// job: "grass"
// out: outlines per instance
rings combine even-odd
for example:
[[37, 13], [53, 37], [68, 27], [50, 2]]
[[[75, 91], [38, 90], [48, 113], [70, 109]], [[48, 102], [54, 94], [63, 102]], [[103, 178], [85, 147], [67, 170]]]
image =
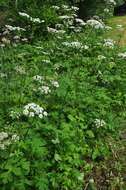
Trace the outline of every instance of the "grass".
[[[111, 30], [108, 32], [107, 32], [106, 36], [115, 40], [119, 43], [121, 47], [125, 47], [126, 43], [126, 16], [122, 16], [118, 17], [112, 17], [112, 18], [108, 20], [108, 25], [111, 26], [112, 26], [112, 30]], [[122, 25], [123, 27], [123, 29], [118, 29], [117, 27], [118, 25]]]

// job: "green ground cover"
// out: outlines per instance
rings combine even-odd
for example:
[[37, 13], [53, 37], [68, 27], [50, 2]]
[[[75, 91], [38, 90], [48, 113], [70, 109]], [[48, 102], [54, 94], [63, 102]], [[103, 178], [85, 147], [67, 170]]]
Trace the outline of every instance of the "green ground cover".
[[[125, 190], [126, 186], [125, 149], [126, 142], [125, 133], [125, 120], [126, 114], [125, 110], [126, 104], [126, 77], [125, 48], [118, 43], [118, 37], [122, 31], [116, 29], [117, 22], [125, 27], [124, 23], [125, 17], [113, 18], [107, 22], [114, 28], [108, 32], [88, 26], [82, 26], [80, 32], [71, 31], [68, 21], [64, 25], [65, 32], [58, 32], [48, 28], [47, 34], [40, 40], [36, 37], [31, 41], [16, 43], [13, 40], [10, 42], [4, 39], [1, 44], [0, 55], [0, 130], [0, 171], [0, 184], [1, 190], [75, 190], [87, 189], [92, 190], [96, 189], [109, 190]], [[29, 28], [33, 30], [26, 35], [33, 36], [37, 31], [41, 32], [40, 28], [29, 24]], [[109, 40], [113, 37], [116, 42]], [[78, 29], [77, 25], [74, 29]]]

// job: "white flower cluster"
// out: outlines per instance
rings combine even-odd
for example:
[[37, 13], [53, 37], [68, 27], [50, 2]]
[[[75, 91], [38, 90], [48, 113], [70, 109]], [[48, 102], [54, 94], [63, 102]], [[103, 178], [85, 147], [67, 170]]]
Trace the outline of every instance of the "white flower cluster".
[[17, 66], [14, 68], [16, 72], [22, 75], [22, 74], [26, 74], [25, 68], [21, 66]]
[[0, 132], [0, 141], [2, 141], [7, 138], [8, 138], [8, 133], [4, 132]]
[[[52, 86], [56, 88], [60, 87], [59, 86], [59, 85], [58, 81], [52, 80], [46, 81], [45, 82], [44, 77], [37, 75], [33, 77], [33, 80], [40, 83], [41, 84], [43, 85], [41, 86], [40, 86], [36, 89], [35, 87], [34, 91], [38, 92], [37, 91], [41, 93], [42, 94], [46, 94], [46, 95], [50, 93], [51, 93], [51, 88]], [[48, 86], [47, 84], [48, 82]]]
[[0, 78], [7, 78], [7, 74], [5, 73], [0, 73]]
[[70, 6], [67, 5], [63, 5], [60, 7], [66, 11], [74, 11], [75, 12], [79, 10], [79, 8], [75, 6], [68, 7]]
[[21, 37], [17, 35], [13, 37], [13, 41], [14, 40], [19, 42], [20, 38]]
[[46, 59], [42, 60], [43, 63], [50, 64], [52, 62], [48, 59]]
[[19, 137], [17, 134], [13, 134], [11, 138], [11, 140], [15, 142], [18, 141], [19, 141], [20, 138]]
[[107, 0], [107, 3], [111, 5], [115, 6], [116, 4], [115, 0]]
[[4, 37], [1, 39], [1, 41], [2, 43], [8, 45], [6, 44], [10, 44], [10, 40]]
[[114, 48], [115, 41], [114, 41], [111, 39], [104, 39], [104, 43], [103, 46], [106, 47], [110, 48]]
[[19, 136], [17, 134], [13, 134], [10, 139], [10, 137], [9, 137], [8, 133], [4, 132], [0, 132], [0, 149], [5, 150], [3, 149], [7, 149], [5, 148], [14, 142], [19, 141]]
[[105, 28], [105, 24], [99, 21], [94, 19], [90, 19], [89, 21], [88, 19], [86, 23], [88, 23], [86, 24], [96, 29], [104, 29]]
[[56, 10], [60, 10], [59, 9], [66, 11], [74, 11], [75, 12], [79, 10], [79, 8], [75, 6], [68, 7], [70, 6], [66, 5], [63, 5], [59, 7], [60, 6], [53, 5], [52, 8]]
[[54, 6], [56, 5], [52, 6], [53, 9], [58, 10], [61, 8], [58, 6]]
[[13, 119], [19, 119], [20, 115], [20, 113], [12, 110], [10, 113], [10, 117]]
[[61, 34], [63, 34], [67, 31], [63, 30], [58, 30], [54, 28], [47, 27], [47, 31], [50, 33]]
[[44, 77], [39, 75], [35, 75], [33, 78], [33, 80], [38, 82], [42, 83], [44, 79]]
[[76, 18], [75, 17], [75, 22], [81, 26], [85, 26], [86, 24], [82, 19]]
[[3, 48], [5, 47], [5, 44], [0, 43], [0, 47]]
[[25, 29], [20, 27], [16, 27], [9, 25], [5, 25], [6, 28], [10, 31], [25, 31]]
[[[72, 32], [79, 33], [81, 32], [83, 28], [86, 24], [82, 19], [78, 18], [77, 17], [76, 11], [80, 10], [79, 9], [78, 7], [72, 6], [71, 7], [66, 5], [63, 5], [59, 7], [55, 6], [52, 7], [56, 10], [57, 10], [61, 9], [61, 13], [63, 10], [64, 14], [64, 15], [59, 14], [59, 19], [60, 23], [56, 24], [56, 29], [47, 27], [48, 32], [55, 33], [62, 33], [64, 34], [66, 30], [67, 29], [71, 31]], [[60, 38], [59, 36], [56, 37]], [[61, 30], [56, 30], [59, 29]]]
[[120, 53], [119, 52], [118, 57], [125, 59], [126, 59], [126, 52], [122, 53]]
[[67, 5], [62, 5], [61, 8], [65, 10], [69, 10], [69, 6]]
[[73, 30], [73, 32], [78, 33], [79, 33], [83, 30], [81, 29], [83, 28], [79, 27], [70, 26], [69, 28]]
[[59, 24], [55, 24], [55, 28], [57, 29], [61, 29], [65, 26], [63, 24], [57, 23]]
[[28, 20], [34, 23], [40, 23], [38, 24], [43, 23], [46, 22], [44, 20], [40, 20], [40, 18], [34, 18], [29, 15], [28, 14], [23, 12], [19, 12], [19, 15], [28, 19], [30, 19]]
[[29, 117], [33, 117], [37, 116], [42, 119], [42, 118], [47, 116], [48, 114], [43, 108], [38, 105], [34, 103], [30, 103], [24, 106], [23, 115], [24, 113], [24, 115]]
[[51, 91], [49, 87], [50, 86], [42, 86], [38, 88], [38, 91], [40, 91], [40, 93], [44, 94], [48, 95], [47, 94], [51, 93]]
[[28, 42], [28, 39], [26, 38], [22, 38], [21, 41], [24, 42]]
[[98, 128], [103, 127], [107, 124], [106, 123], [103, 119], [96, 119], [95, 118], [94, 123], [97, 129]]
[[64, 42], [61, 44], [69, 48], [82, 49], [84, 47], [83, 44], [77, 41], [73, 42]]
[[74, 19], [74, 16], [70, 15], [71, 16], [65, 15], [61, 15], [63, 16], [59, 16], [59, 19], [63, 20], [67, 19], [65, 20]]
[[59, 85], [58, 81], [57, 81], [51, 80], [53, 81], [50, 81], [53, 86], [57, 88], [59, 87]]
[[72, 6], [71, 9], [75, 11], [78, 11], [80, 9], [78, 7], [74, 6]]

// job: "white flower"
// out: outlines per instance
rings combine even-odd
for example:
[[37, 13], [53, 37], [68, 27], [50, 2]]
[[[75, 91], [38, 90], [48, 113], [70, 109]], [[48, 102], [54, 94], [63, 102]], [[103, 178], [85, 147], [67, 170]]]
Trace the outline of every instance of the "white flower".
[[31, 117], [39, 116], [37, 117], [42, 118], [45, 117], [43, 116], [47, 116], [47, 114], [45, 115], [45, 110], [41, 107], [38, 105], [34, 103], [30, 103], [24, 106], [23, 114], [26, 116]]
[[74, 17], [73, 16], [63, 15], [58, 17], [60, 18], [58, 19], [63, 19], [61, 20], [68, 19], [73, 19]]
[[2, 141], [7, 138], [8, 138], [8, 133], [4, 132], [0, 132], [0, 141]]
[[28, 42], [28, 39], [26, 38], [22, 38], [21, 41], [24, 42]]
[[33, 78], [34, 81], [37, 81], [41, 83], [42, 81], [43, 83], [44, 77], [43, 76], [35, 75]]
[[24, 109], [23, 112], [24, 115], [28, 116], [29, 114], [29, 113], [28, 109]]
[[[73, 28], [75, 33], [80, 33], [82, 30], [82, 28], [80, 27], [75, 27]], [[71, 28], [72, 28], [72, 27], [71, 26]]]
[[15, 40], [20, 40], [20, 36], [17, 36], [17, 35], [12, 38]]
[[36, 23], [40, 23], [38, 24], [43, 23], [46, 21], [42, 20], [38, 19], [40, 18], [34, 18], [29, 15], [28, 14], [23, 12], [19, 12], [19, 15], [23, 17], [25, 17], [31, 21], [31, 22]]
[[42, 60], [42, 62], [48, 64], [52, 62], [49, 60]]
[[68, 10], [69, 8], [69, 6], [67, 5], [62, 5], [62, 8]]
[[29, 112], [29, 117], [34, 117], [35, 116], [34, 112]]
[[9, 30], [8, 29], [4, 31], [3, 34], [3, 35], [7, 35], [10, 34]]
[[91, 26], [96, 29], [104, 29], [105, 27], [104, 23], [103, 23], [99, 21], [94, 19], [91, 19], [87, 21], [87, 25]]
[[43, 87], [39, 87], [38, 90], [43, 94], [47, 94], [51, 93], [51, 91], [49, 87], [47, 86], [41, 86]]
[[103, 127], [107, 124], [106, 123], [103, 119], [96, 119], [95, 118], [94, 123], [97, 128]]
[[126, 52], [122, 53], [120, 53], [119, 52], [118, 57], [125, 59], [126, 59]]
[[106, 47], [110, 48], [114, 48], [114, 46], [115, 42], [111, 39], [104, 39], [104, 43], [103, 46]]
[[12, 139], [11, 137], [12, 141], [15, 141], [13, 142], [19, 141], [19, 136], [16, 134], [12, 135]]
[[58, 6], [52, 6], [53, 9], [58, 10], [61, 8]]
[[57, 33], [57, 30], [54, 28], [47, 27], [48, 32], [53, 33]]
[[50, 33], [63, 34], [67, 31], [62, 30], [58, 30], [53, 28], [47, 27], [47, 31]]
[[56, 81], [51, 81], [52, 85], [57, 88], [59, 87], [59, 83]]
[[115, 0], [107, 0], [107, 3], [115, 6], [116, 4]]
[[1, 44], [0, 42], [0, 47], [3, 48], [5, 47], [5, 44]]
[[16, 119], [14, 118], [19, 119], [20, 115], [20, 113], [12, 110], [10, 113], [10, 116], [12, 119]]
[[30, 17], [27, 13], [21, 12], [19, 12], [19, 15], [23, 17], [30, 18]]
[[42, 119], [43, 118], [43, 114], [39, 114], [38, 117]]
[[78, 7], [72, 6], [71, 9], [75, 11], [78, 11], [80, 9]]
[[72, 14], [71, 15], [76, 18], [77, 16], [78, 18], [78, 15], [74, 13]]
[[89, 183], [94, 183], [94, 179], [92, 178], [90, 178], [89, 181]]
[[26, 74], [25, 68], [21, 66], [17, 66], [13, 69], [15, 69], [17, 73], [22, 74]]
[[59, 29], [63, 28], [63, 24], [59, 24], [59, 23], [54, 26], [58, 29]]
[[34, 23], [44, 23], [46, 21], [42, 20], [38, 19], [40, 18], [32, 18], [31, 16], [30, 20]]
[[24, 28], [16, 27], [9, 25], [5, 25], [6, 28], [11, 31], [17, 31], [15, 30], [20, 31], [25, 31], [25, 29]]
[[7, 76], [8, 75], [4, 73], [0, 73], [0, 78], [6, 78]]
[[105, 8], [104, 11], [105, 13], [109, 13], [111, 11], [107, 8]]
[[62, 44], [67, 47], [72, 48], [80, 49], [81, 48], [82, 49], [83, 48], [83, 44], [77, 41], [73, 42], [63, 42]]
[[10, 40], [4, 37], [0, 40], [5, 44], [10, 44]]
[[89, 46], [85, 45], [84, 44], [84, 49], [87, 50], [89, 49]]
[[80, 24], [81, 26], [85, 26], [87, 24], [81, 19], [77, 18], [75, 19], [76, 23]]
[[43, 113], [44, 116], [48, 116], [48, 114], [45, 110]]

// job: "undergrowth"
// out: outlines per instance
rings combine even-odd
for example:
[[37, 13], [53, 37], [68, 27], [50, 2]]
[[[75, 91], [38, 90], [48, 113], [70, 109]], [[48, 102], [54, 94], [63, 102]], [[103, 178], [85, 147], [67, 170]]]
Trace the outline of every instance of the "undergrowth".
[[[0, 137], [0, 157], [1, 163], [0, 168], [1, 172], [0, 179], [0, 186], [2, 190], [61, 190], [70, 190], [75, 189], [77, 190], [98, 188], [98, 184], [96, 183], [97, 179], [93, 173], [97, 167], [106, 162], [113, 154], [113, 144], [119, 136], [120, 129], [120, 121], [124, 121], [126, 114], [125, 115], [126, 96], [125, 92], [126, 84], [126, 75], [125, 54], [118, 54], [124, 51], [118, 45], [118, 44], [110, 39], [104, 39], [103, 35], [104, 30], [98, 27], [105, 26], [99, 21], [94, 21], [95, 25], [88, 26], [83, 23], [83, 27], [78, 31], [75, 32], [76, 26], [73, 31], [69, 22], [62, 23], [62, 32], [59, 33], [57, 29], [48, 28], [46, 38], [40, 41], [38, 39], [34, 41], [25, 43], [21, 42], [15, 43], [12, 34], [8, 35], [12, 41], [8, 41], [4, 39], [5, 46], [1, 44], [0, 55], [0, 95], [0, 124], [1, 128]], [[105, 188], [110, 189], [114, 188], [123, 189], [125, 185], [120, 175], [120, 171], [116, 167], [118, 175], [114, 182], [108, 181]], [[36, 27], [30, 28], [35, 32]], [[35, 19], [29, 17], [32, 21]]]

